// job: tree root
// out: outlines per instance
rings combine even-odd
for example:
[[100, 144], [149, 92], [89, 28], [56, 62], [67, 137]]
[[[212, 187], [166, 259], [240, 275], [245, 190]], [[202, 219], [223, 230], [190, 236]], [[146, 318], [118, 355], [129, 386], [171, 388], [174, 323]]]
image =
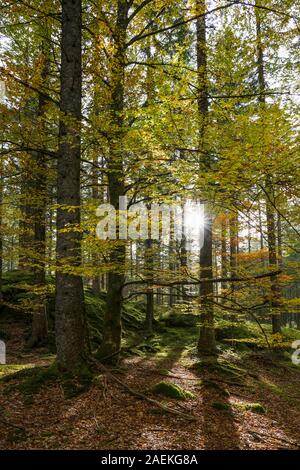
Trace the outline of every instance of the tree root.
[[148, 397], [144, 394], [135, 390], [130, 387], [117, 377], [110, 372], [108, 368], [107, 368], [102, 364], [96, 361], [98, 368], [114, 381], [120, 385], [128, 392], [132, 395], [142, 400], [144, 400], [154, 405], [168, 413], [176, 415], [184, 419], [191, 421], [195, 421], [196, 417], [190, 414], [187, 414], [182, 412], [163, 404], [158, 401]]
[[22, 427], [14, 424], [8, 421], [4, 418], [1, 418], [0, 416], [0, 422], [6, 426], [10, 427], [17, 430], [26, 433], [25, 428]]

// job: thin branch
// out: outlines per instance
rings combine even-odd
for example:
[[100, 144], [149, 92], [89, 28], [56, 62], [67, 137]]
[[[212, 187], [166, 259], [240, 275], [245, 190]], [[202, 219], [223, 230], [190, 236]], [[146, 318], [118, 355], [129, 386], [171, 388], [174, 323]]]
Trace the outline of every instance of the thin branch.
[[[223, 278], [201, 279], [196, 279], [192, 281], [185, 281], [187, 280], [179, 281], [166, 281], [154, 280], [151, 284], [152, 286], [163, 287], [167, 287], [179, 285], [197, 285], [205, 283], [224, 283], [226, 282], [230, 283], [235, 282], [243, 282], [257, 280], [265, 278], [272, 277], [276, 276], [282, 273], [281, 269], [276, 271], [272, 271], [268, 273], [265, 273], [257, 275], [240, 278], [238, 277]], [[130, 281], [123, 284], [123, 288], [132, 285], [142, 284], [146, 283], [149, 284], [149, 280], [141, 279], [142, 280]]]
[[221, 10], [226, 9], [236, 4], [235, 0], [234, 2], [230, 2], [229, 4], [220, 6], [213, 9], [204, 13], [196, 15], [194, 15], [191, 17], [184, 20], [181, 20], [176, 22], [171, 25], [143, 34], [143, 31], [140, 33], [132, 37], [126, 45], [127, 48], [137, 41], [145, 38], [151, 36], [161, 33], [166, 32], [181, 26], [189, 23], [199, 18], [207, 15]]
[[128, 19], [128, 24], [132, 21], [139, 12], [145, 7], [152, 2], [154, 1], [152, 0], [143, 0], [129, 16]]
[[19, 78], [14, 75], [8, 71], [3, 67], [0, 67], [0, 73], [1, 73], [12, 79], [18, 83], [33, 91], [37, 93], [48, 101], [52, 102], [58, 106], [59, 106], [59, 101], [53, 98], [36, 87], [32, 85], [26, 81]]

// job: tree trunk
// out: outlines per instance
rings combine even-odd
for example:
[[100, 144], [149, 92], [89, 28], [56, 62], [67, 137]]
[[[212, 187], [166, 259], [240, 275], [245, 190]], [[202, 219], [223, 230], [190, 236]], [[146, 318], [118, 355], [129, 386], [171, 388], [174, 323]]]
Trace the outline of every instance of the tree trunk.
[[[210, 159], [209, 152], [205, 144], [205, 130], [207, 122], [208, 110], [207, 68], [206, 20], [204, 15], [197, 19], [196, 28], [197, 42], [196, 40], [197, 56], [198, 86], [198, 100], [197, 100], [199, 120], [199, 155], [202, 160], [201, 171], [207, 170], [210, 166]], [[200, 334], [198, 344], [198, 353], [210, 354], [215, 351], [214, 313], [212, 304], [208, 301], [213, 298], [213, 283], [200, 283], [201, 309], [201, 321]], [[211, 279], [213, 276], [213, 250], [212, 227], [212, 216], [208, 207], [206, 205], [205, 210], [204, 241], [200, 254], [200, 279]], [[206, 12], [206, 4], [205, 0], [196, 0], [197, 13], [200, 14]]]
[[[111, 69], [111, 119], [112, 129], [110, 140], [110, 155], [108, 161], [108, 186], [110, 203], [118, 210], [119, 208], [119, 197], [125, 195], [124, 184], [123, 153], [124, 127], [124, 119], [123, 115], [124, 107], [124, 83], [125, 61], [125, 51], [128, 10], [129, 6], [126, 0], [118, 0], [117, 7], [117, 19], [114, 37], [114, 48]], [[107, 301], [104, 322], [104, 329], [103, 340], [98, 354], [100, 358], [109, 357], [111, 362], [116, 362], [118, 359], [118, 353], [121, 348], [122, 325], [121, 322], [122, 298], [122, 288], [125, 278], [125, 270], [126, 248], [125, 243], [118, 242], [112, 249], [110, 255], [110, 261], [113, 267], [108, 274]], [[117, 220], [117, 233], [119, 232]]]
[[3, 166], [1, 158], [0, 161], [0, 309], [1, 309], [3, 301], [2, 286], [2, 280], [3, 260]]
[[[46, 217], [47, 195], [47, 165], [45, 155], [42, 151], [40, 152], [35, 152], [32, 156], [33, 187], [35, 196], [33, 207], [34, 239], [33, 248], [34, 246], [34, 256], [35, 260], [33, 269], [34, 275], [34, 281], [36, 292], [36, 298], [34, 304], [32, 318], [32, 327], [31, 336], [28, 343], [29, 347], [37, 346], [45, 343], [48, 335], [48, 324], [46, 308], [46, 275], [45, 271], [46, 259]], [[45, 107], [47, 103], [45, 97], [39, 93], [38, 102], [37, 128], [40, 129], [45, 141], [46, 141], [44, 117]], [[42, 68], [41, 77], [43, 85], [46, 82], [49, 71], [49, 54], [48, 45], [45, 40], [42, 44]]]
[[263, 225], [262, 220], [261, 205], [261, 201], [259, 201], [258, 206], [259, 224], [260, 243], [260, 249], [263, 250], [264, 248], [264, 240]]
[[[221, 274], [222, 278], [226, 278], [227, 276], [228, 267], [227, 252], [227, 222], [225, 218], [223, 218], [221, 224]], [[228, 283], [224, 282], [221, 284], [222, 290], [226, 290], [227, 288], [227, 284]]]
[[[97, 167], [98, 163], [98, 158], [97, 154], [94, 154], [93, 161], [94, 164], [92, 168], [92, 198], [96, 205], [100, 204], [100, 193], [98, 188], [99, 180], [99, 172]], [[92, 279], [92, 291], [95, 296], [99, 296], [101, 289], [101, 282], [100, 275], [96, 274]], [[99, 257], [97, 253], [93, 249], [92, 258], [94, 267], [99, 267]]]
[[[63, 0], [62, 7], [61, 70], [60, 74], [61, 84], [59, 146], [57, 190], [58, 207], [57, 214], [57, 262], [56, 285], [56, 339], [58, 364], [63, 369], [69, 370], [78, 367], [84, 360], [87, 353], [86, 337], [84, 325], [85, 313], [83, 285], [81, 276], [76, 272], [81, 263], [81, 234], [77, 230], [65, 232], [61, 231], [67, 226], [72, 226], [76, 228], [80, 225], [80, 185], [81, 127], [82, 57], [81, 41], [82, 33], [82, 0]], [[73, 207], [72, 211], [68, 211], [66, 206]]]
[[247, 238], [248, 244], [248, 253], [250, 254], [252, 250], [251, 243], [252, 239], [251, 232], [251, 220], [250, 213], [248, 213], [247, 218], [247, 224], [248, 234]]
[[[146, 320], [145, 324], [147, 332], [151, 335], [153, 331], [154, 309], [154, 296], [152, 287], [148, 287], [146, 297]], [[153, 240], [147, 239], [145, 242], [145, 265], [147, 273], [147, 279], [150, 285], [153, 281]]]
[[[277, 259], [276, 236], [276, 224], [274, 211], [273, 207], [269, 201], [267, 201], [267, 226], [268, 248], [269, 267], [275, 270], [278, 266]], [[271, 304], [272, 326], [272, 333], [276, 334], [281, 332], [280, 299], [280, 288], [276, 276], [271, 276]], [[267, 184], [267, 188], [271, 191], [271, 185]], [[269, 192], [269, 197], [273, 197], [272, 196]]]
[[282, 239], [282, 227], [281, 218], [280, 214], [277, 214], [277, 232], [278, 250], [278, 263], [281, 269], [282, 267], [283, 269], [283, 258]]
[[[277, 268], [276, 230], [275, 213], [272, 202], [274, 202], [274, 191], [272, 183], [271, 176], [268, 176], [265, 183], [266, 199], [267, 234], [268, 246], [269, 268]], [[262, 110], [264, 110], [266, 102], [265, 97], [266, 88], [263, 50], [261, 21], [259, 9], [255, 7], [256, 26], [257, 58], [259, 93], [259, 103]], [[272, 330], [273, 334], [281, 333], [280, 302], [280, 290], [276, 276], [271, 276], [271, 304]], [[259, 0], [256, 0], [255, 4], [259, 7]]]
[[[170, 274], [176, 271], [175, 256], [175, 243], [176, 243], [174, 239], [174, 217], [171, 211], [170, 218], [170, 234], [168, 250], [169, 264], [169, 268]], [[176, 288], [170, 286], [169, 291], [169, 306], [172, 308], [175, 302], [176, 298]]]
[[[185, 225], [184, 208], [184, 204], [182, 207], [182, 234], [179, 252], [180, 250], [180, 265], [183, 272], [187, 272], [188, 266], [188, 252], [187, 247], [186, 230]], [[183, 301], [186, 301], [188, 298], [186, 290], [186, 288], [183, 283], [181, 287], [181, 296]]]
[[[237, 269], [238, 265], [237, 261], [238, 249], [238, 217], [237, 213], [235, 213], [231, 216], [229, 224], [230, 238], [230, 265], [231, 277], [235, 277], [237, 274]], [[234, 288], [234, 284], [233, 283], [232, 288], [233, 289]]]
[[[33, 164], [32, 159], [32, 154], [28, 154], [22, 158], [21, 157], [20, 165], [22, 177], [21, 176], [20, 195], [20, 208], [19, 231], [19, 252], [18, 269], [22, 271], [32, 271], [32, 256], [30, 256], [34, 237], [33, 211], [32, 202], [34, 197], [33, 192], [33, 184], [31, 169]], [[31, 122], [35, 117], [27, 111], [27, 117]], [[26, 105], [30, 107], [30, 104]]]

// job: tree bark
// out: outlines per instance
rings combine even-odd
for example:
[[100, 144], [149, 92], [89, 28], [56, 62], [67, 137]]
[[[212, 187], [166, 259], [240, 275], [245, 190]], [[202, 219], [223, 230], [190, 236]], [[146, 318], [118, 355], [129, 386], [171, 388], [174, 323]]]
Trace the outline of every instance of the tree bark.
[[[146, 320], [145, 324], [147, 332], [151, 335], [153, 331], [154, 309], [154, 298], [153, 287], [148, 287], [146, 295]], [[153, 279], [153, 269], [154, 265], [153, 260], [153, 240], [147, 239], [145, 242], [145, 262], [147, 273], [147, 280], [151, 286]]]
[[[98, 158], [97, 154], [94, 154], [93, 161], [94, 165], [92, 169], [92, 196], [93, 200], [97, 205], [100, 204], [100, 193], [98, 188], [99, 178], [99, 172], [97, 168], [98, 162]], [[101, 282], [100, 275], [98, 274], [92, 277], [92, 289], [93, 295], [98, 296], [100, 295], [101, 287]], [[99, 267], [99, 257], [94, 250], [92, 254], [93, 266]]]
[[[184, 209], [184, 205], [182, 205], [182, 234], [179, 251], [180, 255], [180, 266], [183, 272], [186, 272], [188, 268], [188, 253], [187, 246], [186, 231], [185, 224]], [[186, 291], [185, 285], [181, 285], [181, 296], [183, 301], [186, 301], [188, 298]]]
[[[227, 220], [223, 217], [221, 224], [221, 276], [226, 279], [228, 267], [227, 252]], [[221, 285], [221, 289], [226, 291], [227, 287], [227, 283], [222, 283]]]
[[1, 158], [0, 161], [0, 309], [1, 309], [3, 301], [2, 286], [2, 280], [3, 260], [3, 164]]
[[237, 272], [238, 262], [237, 264], [238, 246], [238, 216], [236, 212], [230, 217], [229, 227], [230, 237], [230, 267], [231, 275], [232, 277], [236, 276]]
[[[198, 100], [197, 100], [199, 120], [199, 153], [202, 160], [201, 171], [207, 170], [210, 166], [210, 159], [209, 152], [205, 143], [205, 130], [207, 122], [208, 110], [207, 67], [206, 21], [206, 16], [201, 16], [197, 19], [196, 26], [196, 31], [197, 39], [196, 43], [197, 55], [198, 89]], [[213, 283], [204, 283], [200, 285], [201, 307], [201, 321], [200, 334], [198, 344], [198, 350], [199, 354], [212, 354], [215, 350], [214, 312], [213, 305], [209, 301], [213, 296]], [[213, 249], [212, 226], [212, 216], [208, 207], [206, 205], [205, 210], [204, 241], [200, 254], [200, 279], [208, 279], [213, 277]], [[196, 0], [197, 13], [201, 14], [206, 11], [206, 0]]]
[[[117, 7], [117, 17], [116, 26], [114, 32], [114, 49], [112, 58], [111, 73], [111, 121], [112, 129], [110, 137], [110, 155], [108, 161], [108, 187], [110, 203], [119, 211], [119, 197], [125, 195], [123, 161], [124, 121], [123, 110], [124, 112], [124, 84], [125, 62], [126, 33], [128, 22], [128, 10], [129, 6], [126, 0], [118, 0]], [[98, 354], [99, 358], [111, 356], [111, 362], [118, 362], [118, 352], [121, 348], [122, 326], [121, 320], [122, 302], [122, 288], [125, 278], [125, 269], [126, 249], [125, 242], [117, 242], [110, 252], [110, 261], [113, 267], [108, 274], [107, 299], [104, 321], [104, 329], [103, 340]], [[118, 220], [117, 222], [117, 234], [118, 232]]]
[[[76, 272], [81, 263], [81, 236], [80, 231], [76, 230], [80, 224], [80, 171], [81, 139], [82, 64], [82, 0], [63, 0], [62, 6], [61, 70], [60, 75], [61, 83], [59, 145], [57, 188], [58, 209], [57, 214], [57, 262], [56, 285], [56, 332], [57, 360], [60, 367], [67, 370], [76, 368], [82, 364], [87, 353], [86, 337], [84, 325], [85, 315], [83, 284], [81, 276]], [[62, 230], [68, 226], [74, 227], [75, 230], [66, 232]], [[68, 211], [66, 206], [73, 208]]]
[[[265, 183], [265, 190], [267, 194], [266, 203], [267, 233], [269, 266], [273, 268], [277, 267], [276, 229], [275, 214], [274, 207], [272, 203], [274, 199], [274, 188], [273, 188], [271, 176], [267, 176]], [[266, 102], [265, 95], [266, 87], [264, 61], [264, 57], [262, 39], [262, 33], [260, 12], [258, 8], [255, 8], [256, 28], [257, 54], [257, 66], [259, 90], [259, 103], [262, 110], [264, 111]], [[280, 301], [280, 289], [278, 283], [277, 277], [273, 276], [271, 279], [271, 299], [272, 333], [276, 334], [281, 332]], [[255, 5], [259, 7], [260, 1], [256, 0]]]
[[[47, 341], [48, 331], [48, 324], [46, 306], [46, 275], [45, 271], [46, 261], [46, 218], [47, 196], [47, 164], [44, 152], [34, 152], [32, 156], [33, 188], [35, 201], [33, 205], [34, 242], [33, 243], [35, 260], [33, 269], [34, 277], [34, 283], [36, 291], [36, 296], [33, 308], [32, 319], [32, 327], [31, 336], [28, 342], [29, 348], [43, 344]], [[37, 127], [46, 141], [44, 118], [45, 108], [47, 103], [45, 97], [39, 93], [38, 102]], [[50, 67], [48, 44], [44, 40], [41, 47], [42, 63], [41, 79], [43, 84], [46, 82]]]

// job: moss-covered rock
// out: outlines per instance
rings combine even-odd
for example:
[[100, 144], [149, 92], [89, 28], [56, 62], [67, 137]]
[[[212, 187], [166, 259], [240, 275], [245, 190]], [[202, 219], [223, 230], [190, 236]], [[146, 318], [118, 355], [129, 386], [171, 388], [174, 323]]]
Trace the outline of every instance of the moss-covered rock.
[[246, 404], [238, 404], [237, 407], [243, 410], [247, 411], [251, 411], [255, 413], [261, 414], [265, 414], [266, 413], [266, 409], [261, 404], [257, 403], [248, 403]]
[[231, 405], [229, 403], [221, 402], [215, 402], [212, 404], [213, 408], [214, 408], [220, 411], [231, 411]]
[[176, 384], [172, 382], [169, 382], [163, 381], [154, 385], [149, 391], [152, 393], [179, 400], [192, 399], [196, 397], [190, 392], [185, 390]]

